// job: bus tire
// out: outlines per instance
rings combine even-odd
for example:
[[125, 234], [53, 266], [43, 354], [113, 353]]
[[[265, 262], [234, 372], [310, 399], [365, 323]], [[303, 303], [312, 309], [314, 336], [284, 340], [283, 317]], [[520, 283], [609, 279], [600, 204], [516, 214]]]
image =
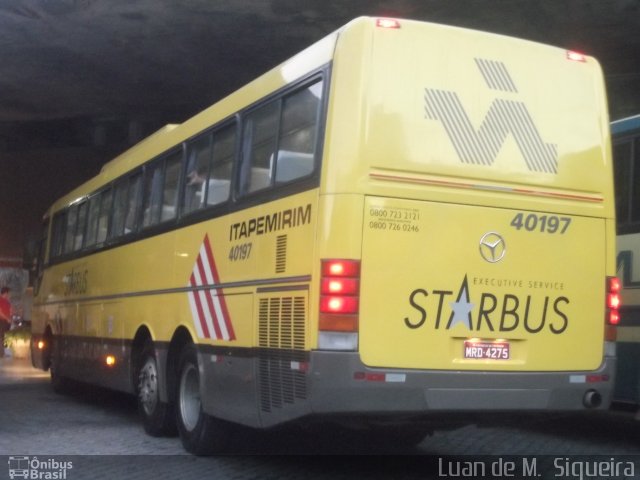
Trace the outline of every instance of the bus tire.
[[152, 342], [147, 342], [144, 347], [141, 355], [137, 378], [138, 382], [137, 387], [137, 396], [138, 410], [142, 420], [146, 433], [152, 436], [176, 435], [176, 430], [174, 409], [172, 404], [161, 401], [159, 395], [159, 386], [160, 379], [158, 373], [157, 361]]
[[230, 423], [213, 417], [205, 413], [202, 408], [200, 388], [200, 377], [196, 349], [193, 344], [187, 344], [181, 352], [178, 373], [177, 401], [176, 405], [178, 430], [184, 449], [195, 455], [209, 455], [229, 452], [233, 428]]

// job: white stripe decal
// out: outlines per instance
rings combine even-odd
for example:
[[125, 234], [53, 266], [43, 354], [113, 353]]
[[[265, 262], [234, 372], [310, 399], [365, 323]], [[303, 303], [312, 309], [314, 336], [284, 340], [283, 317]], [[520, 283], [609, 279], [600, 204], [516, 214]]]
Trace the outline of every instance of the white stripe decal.
[[[222, 290], [213, 288], [188, 292], [189, 301], [192, 317], [199, 338], [207, 338], [230, 341], [235, 340], [235, 334], [229, 317]], [[206, 234], [200, 247], [198, 256], [193, 268], [189, 283], [189, 287], [199, 287], [211, 285], [215, 285], [219, 282], [209, 238]]]

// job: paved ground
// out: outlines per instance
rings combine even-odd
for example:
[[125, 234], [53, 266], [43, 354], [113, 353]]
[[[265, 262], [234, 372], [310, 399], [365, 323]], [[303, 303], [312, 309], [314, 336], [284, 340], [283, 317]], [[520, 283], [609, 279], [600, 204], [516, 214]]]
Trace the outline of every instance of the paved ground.
[[[615, 411], [596, 415], [514, 416], [501, 426], [479, 427], [473, 425], [431, 435], [414, 450], [374, 451], [363, 445], [343, 445], [336, 452], [331, 436], [322, 431], [304, 432], [293, 430], [247, 436], [244, 455], [209, 458], [197, 458], [184, 454], [178, 438], [155, 438], [145, 435], [137, 419], [135, 402], [132, 397], [103, 390], [80, 388], [68, 395], [56, 395], [48, 384], [48, 374], [32, 369], [26, 361], [3, 359], [0, 363], [0, 479], [9, 477], [9, 466], [16, 467], [28, 460], [41, 474], [39, 478], [92, 479], [154, 479], [207, 478], [242, 480], [249, 479], [349, 479], [442, 478], [450, 475], [447, 462], [453, 458], [453, 468], [470, 458], [465, 455], [496, 455], [488, 458], [486, 477], [492, 478], [490, 470], [510, 454], [520, 463], [522, 455], [537, 456], [537, 478], [555, 478], [560, 471], [554, 463], [568, 456], [586, 461], [623, 461], [630, 455], [639, 455], [633, 476], [640, 478], [640, 425], [634, 419], [633, 412]], [[317, 453], [346, 453], [344, 456], [309, 456]], [[580, 478], [580, 475], [561, 475], [562, 478]], [[625, 478], [621, 476], [608, 475], [600, 478]], [[71, 462], [72, 469], [64, 469], [66, 462]], [[59, 477], [51, 477], [55, 470]]]

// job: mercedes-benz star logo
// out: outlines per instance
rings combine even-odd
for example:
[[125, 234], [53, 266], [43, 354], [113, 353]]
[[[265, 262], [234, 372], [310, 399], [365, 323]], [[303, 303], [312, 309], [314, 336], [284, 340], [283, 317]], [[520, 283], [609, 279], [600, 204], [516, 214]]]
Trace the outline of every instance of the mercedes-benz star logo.
[[502, 236], [495, 232], [489, 232], [481, 236], [479, 250], [483, 259], [491, 263], [496, 263], [503, 259], [506, 252], [506, 245]]

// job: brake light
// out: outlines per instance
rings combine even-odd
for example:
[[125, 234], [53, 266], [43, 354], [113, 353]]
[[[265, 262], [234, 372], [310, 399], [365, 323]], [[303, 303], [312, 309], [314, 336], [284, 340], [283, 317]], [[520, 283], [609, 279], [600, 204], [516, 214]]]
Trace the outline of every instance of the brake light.
[[584, 63], [588, 60], [587, 59], [586, 55], [576, 51], [572, 51], [568, 50], [566, 54], [568, 60], [580, 62]]
[[620, 320], [619, 310], [621, 305], [621, 294], [620, 296], [621, 285], [620, 280], [616, 277], [607, 277], [607, 299], [606, 303], [607, 311], [607, 323], [610, 325], [618, 325]]
[[322, 260], [321, 267], [319, 314], [319, 348], [331, 350], [356, 350], [358, 342], [358, 324], [359, 302], [360, 272], [360, 261], [345, 259], [328, 259]]

